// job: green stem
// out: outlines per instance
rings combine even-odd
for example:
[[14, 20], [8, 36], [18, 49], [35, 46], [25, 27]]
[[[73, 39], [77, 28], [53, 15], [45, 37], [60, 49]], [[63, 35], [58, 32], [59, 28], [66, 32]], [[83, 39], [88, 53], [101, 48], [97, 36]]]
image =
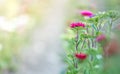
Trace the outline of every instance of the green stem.
[[[79, 30], [77, 28], [76, 32], [76, 36], [75, 43], [76, 41], [75, 49], [78, 54], [78, 50], [79, 40]], [[77, 59], [75, 60], [74, 58], [74, 65], [77, 70], [78, 67]]]
[[76, 41], [76, 45], [75, 48], [78, 53], [78, 47], [79, 43], [78, 45], [79, 41], [78, 43], [79, 35], [79, 30], [77, 28], [76, 38], [75, 43]]
[[[92, 40], [92, 47], [94, 47], [95, 46], [93, 37], [91, 40]], [[94, 29], [92, 29], [92, 36], [94, 36]]]
[[[88, 49], [90, 49], [90, 43], [89, 39], [87, 39], [88, 43]], [[88, 29], [87, 27], [86, 30], [87, 34], [89, 34]]]
[[86, 39], [84, 39], [82, 45], [81, 44], [81, 49], [83, 49]]

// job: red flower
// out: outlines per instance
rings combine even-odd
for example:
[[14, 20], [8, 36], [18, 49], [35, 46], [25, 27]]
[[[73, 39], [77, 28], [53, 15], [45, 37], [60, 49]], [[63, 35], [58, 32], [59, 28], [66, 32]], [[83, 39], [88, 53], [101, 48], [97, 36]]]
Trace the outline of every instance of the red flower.
[[97, 43], [98, 42], [100, 42], [106, 39], [106, 36], [104, 34], [102, 34], [100, 35], [96, 38]]
[[92, 12], [87, 10], [84, 10], [79, 13], [83, 16], [87, 16], [89, 17], [93, 16], [93, 13]]
[[71, 29], [72, 28], [79, 27], [85, 27], [85, 24], [81, 22], [74, 22], [70, 24]]
[[85, 60], [87, 57], [87, 55], [83, 53], [77, 53], [76, 52], [75, 57], [81, 60]]

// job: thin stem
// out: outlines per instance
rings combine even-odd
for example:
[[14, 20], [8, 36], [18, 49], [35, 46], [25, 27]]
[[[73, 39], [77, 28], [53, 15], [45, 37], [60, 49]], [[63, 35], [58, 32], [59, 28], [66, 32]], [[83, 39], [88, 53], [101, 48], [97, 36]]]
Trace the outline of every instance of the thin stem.
[[82, 45], [81, 44], [81, 49], [83, 49], [86, 39], [84, 39]]
[[111, 28], [112, 30], [113, 19], [111, 19], [110, 29]]
[[111, 32], [113, 23], [113, 19], [111, 19], [109, 27], [109, 35], [111, 35]]
[[[79, 40], [79, 30], [77, 28], [76, 32], [76, 36], [75, 43], [76, 41], [75, 49], [78, 54], [78, 50]], [[77, 70], [78, 67], [77, 59], [75, 60], [74, 58], [74, 65]]]
[[100, 31], [102, 27], [103, 26], [101, 26], [103, 21], [99, 23], [98, 28], [99, 28], [98, 31]]
[[75, 48], [78, 53], [78, 49], [79, 41], [79, 30], [77, 28], [76, 38], [76, 42], [75, 40], [76, 44]]
[[[88, 47], [90, 50], [90, 43], [89, 39], [87, 39], [88, 43]], [[87, 34], [89, 34], [88, 29], [87, 27], [86, 30]]]
[[[95, 44], [94, 43], [94, 39], [92, 39], [92, 46], [93, 48]], [[92, 36], [94, 36], [94, 29], [92, 29]]]
[[90, 42], [88, 38], [88, 47], [90, 50]]

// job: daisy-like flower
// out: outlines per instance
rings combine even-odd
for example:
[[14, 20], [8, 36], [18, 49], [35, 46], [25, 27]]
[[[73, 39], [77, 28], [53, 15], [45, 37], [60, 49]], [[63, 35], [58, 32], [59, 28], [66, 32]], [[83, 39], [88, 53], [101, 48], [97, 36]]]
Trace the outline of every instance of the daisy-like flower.
[[84, 53], [77, 53], [76, 52], [75, 57], [81, 60], [85, 60], [87, 57], [88, 56]]
[[100, 42], [106, 39], [106, 36], [104, 34], [102, 34], [100, 35], [96, 38], [97, 43], [98, 42]]
[[85, 10], [84, 10], [79, 13], [83, 16], [91, 17], [95, 15], [90, 11], [86, 10]]
[[85, 24], [81, 22], [74, 22], [70, 24], [71, 29], [72, 28], [79, 27], [85, 27]]

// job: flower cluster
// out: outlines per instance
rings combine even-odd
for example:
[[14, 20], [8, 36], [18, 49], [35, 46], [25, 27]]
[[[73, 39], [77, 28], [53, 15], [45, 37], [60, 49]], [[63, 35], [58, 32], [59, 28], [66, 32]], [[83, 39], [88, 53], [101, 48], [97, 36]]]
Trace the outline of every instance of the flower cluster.
[[[82, 22], [72, 22], [70, 25], [71, 28], [81, 27], [84, 28], [85, 26], [86, 25]], [[75, 56], [77, 59], [84, 60], [88, 57], [87, 56], [86, 54], [81, 52], [82, 53], [76, 53]], [[93, 13], [89, 11], [83, 11], [82, 10], [81, 15], [90, 17], [93, 16]]]
[[[98, 13], [95, 14], [90, 11], [86, 10], [82, 10], [84, 11], [79, 12], [79, 15], [83, 16], [76, 19], [78, 20], [81, 19], [79, 22], [72, 22], [69, 27], [71, 28], [71, 32], [67, 32], [72, 35], [73, 35], [72, 39], [69, 39], [68, 42], [69, 45], [67, 45], [68, 49], [67, 51], [68, 53], [68, 57], [67, 61], [68, 65], [68, 69], [67, 74], [82, 74], [86, 73], [93, 74], [98, 74], [98, 71], [97, 72], [96, 68], [100, 69], [105, 66], [102, 64], [103, 60], [103, 58], [109, 57], [113, 55], [119, 54], [120, 52], [119, 48], [120, 43], [116, 34], [114, 36], [114, 32], [120, 32], [117, 30], [112, 32], [113, 29], [112, 26], [114, 22], [113, 19], [115, 18], [111, 18], [109, 12], [107, 13], [102, 14]], [[102, 74], [101, 71], [99, 74]], [[104, 26], [105, 24], [105, 28]], [[117, 28], [119, 28], [118, 26]], [[103, 21], [104, 20], [106, 21]], [[80, 22], [81, 21], [83, 22]], [[72, 50], [69, 50], [70, 49]]]

